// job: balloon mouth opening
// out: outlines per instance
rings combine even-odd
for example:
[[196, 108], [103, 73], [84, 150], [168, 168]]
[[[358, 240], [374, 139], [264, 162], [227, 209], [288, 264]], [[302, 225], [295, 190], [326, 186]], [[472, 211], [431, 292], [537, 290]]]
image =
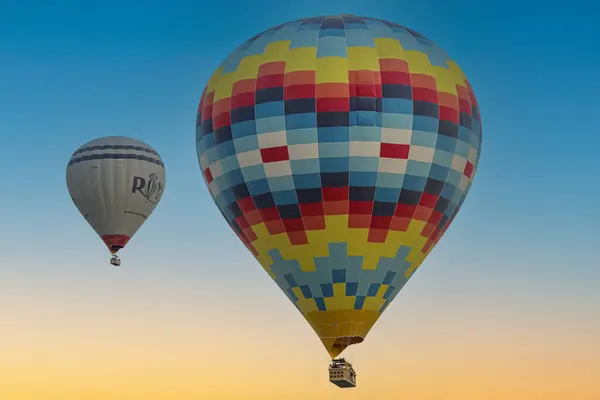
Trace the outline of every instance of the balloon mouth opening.
[[345, 350], [348, 346], [361, 343], [364, 341], [364, 338], [359, 336], [345, 336], [343, 337], [337, 337], [334, 341], [332, 346], [329, 352], [332, 358], [336, 357]]
[[113, 255], [117, 253], [120, 249], [124, 248], [127, 243], [130, 239], [130, 237], [126, 235], [118, 234], [113, 234], [109, 235], [105, 235], [101, 237], [104, 242], [110, 251]]

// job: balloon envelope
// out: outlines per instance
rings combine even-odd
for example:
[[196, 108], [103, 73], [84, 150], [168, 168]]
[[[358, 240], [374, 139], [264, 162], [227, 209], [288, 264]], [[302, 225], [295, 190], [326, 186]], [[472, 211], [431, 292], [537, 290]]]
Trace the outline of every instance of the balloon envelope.
[[101, 138], [88, 142], [75, 151], [68, 163], [66, 177], [68, 189], [73, 201], [83, 216], [102, 239], [113, 255], [123, 248], [150, 215], [160, 200], [165, 186], [165, 170], [163, 162], [157, 152], [148, 145], [136, 139], [115, 136]]
[[481, 143], [481, 125], [478, 105], [469, 83], [458, 65], [430, 40], [408, 28], [382, 20], [353, 16], [333, 16], [301, 19], [274, 27], [246, 41], [223, 62], [206, 85], [198, 110], [196, 129], [197, 151], [202, 172], [214, 201], [233, 230], [316, 331], [332, 358], [349, 345], [360, 342], [448, 228], [466, 197], [478, 166]]

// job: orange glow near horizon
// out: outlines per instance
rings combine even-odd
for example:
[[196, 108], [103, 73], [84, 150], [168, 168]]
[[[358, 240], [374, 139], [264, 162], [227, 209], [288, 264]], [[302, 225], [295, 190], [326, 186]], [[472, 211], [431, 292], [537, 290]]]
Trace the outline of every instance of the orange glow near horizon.
[[600, 398], [600, 386], [596, 381], [600, 365], [600, 347], [597, 340], [598, 324], [586, 330], [566, 326], [540, 334], [546, 327], [540, 322], [517, 326], [493, 325], [490, 318], [471, 324], [462, 323], [469, 317], [437, 319], [426, 317], [410, 320], [410, 326], [393, 321], [402, 310], [394, 308], [382, 319], [363, 344], [350, 348], [348, 353], [358, 372], [358, 388], [338, 389], [327, 382], [328, 354], [299, 314], [288, 316], [286, 324], [277, 324], [285, 316], [277, 309], [268, 317], [244, 307], [243, 314], [230, 304], [219, 317], [198, 309], [198, 314], [171, 306], [158, 309], [156, 301], [149, 301], [147, 312], [138, 314], [115, 308], [113, 303], [94, 305], [88, 313], [75, 304], [58, 309], [55, 304], [38, 305], [35, 314], [31, 308], [1, 306], [3, 320], [0, 344], [0, 400], [196, 400], [200, 399], [215, 400], [387, 399], [404, 398], [414, 400], [454, 399], [517, 400], [592, 400]]

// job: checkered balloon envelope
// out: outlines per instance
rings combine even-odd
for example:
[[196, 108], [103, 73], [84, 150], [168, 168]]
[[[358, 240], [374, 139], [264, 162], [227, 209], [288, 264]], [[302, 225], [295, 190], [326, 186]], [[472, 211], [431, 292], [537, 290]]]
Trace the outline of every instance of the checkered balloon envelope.
[[443, 235], [456, 216], [470, 188], [478, 166], [482, 138], [479, 108], [470, 84], [456, 62], [430, 40], [408, 28], [378, 19], [346, 15], [308, 18], [279, 25], [249, 39], [228, 56], [211, 77], [201, 97], [196, 124], [197, 152], [203, 175], [213, 200], [232, 229], [315, 330], [333, 359], [351, 344], [361, 343], [371, 328]]

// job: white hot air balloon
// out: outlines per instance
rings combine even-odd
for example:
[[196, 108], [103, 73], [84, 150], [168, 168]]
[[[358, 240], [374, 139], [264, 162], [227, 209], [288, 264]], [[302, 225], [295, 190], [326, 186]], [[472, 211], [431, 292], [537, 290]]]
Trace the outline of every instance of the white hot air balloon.
[[116, 254], [131, 238], [151, 214], [160, 200], [164, 190], [166, 177], [164, 165], [158, 153], [148, 145], [138, 140], [125, 137], [113, 136], [96, 139], [85, 144], [75, 151], [68, 164], [66, 174], [67, 186], [73, 201], [83, 216], [102, 239], [112, 254], [111, 265], [120, 266], [120, 260]]

